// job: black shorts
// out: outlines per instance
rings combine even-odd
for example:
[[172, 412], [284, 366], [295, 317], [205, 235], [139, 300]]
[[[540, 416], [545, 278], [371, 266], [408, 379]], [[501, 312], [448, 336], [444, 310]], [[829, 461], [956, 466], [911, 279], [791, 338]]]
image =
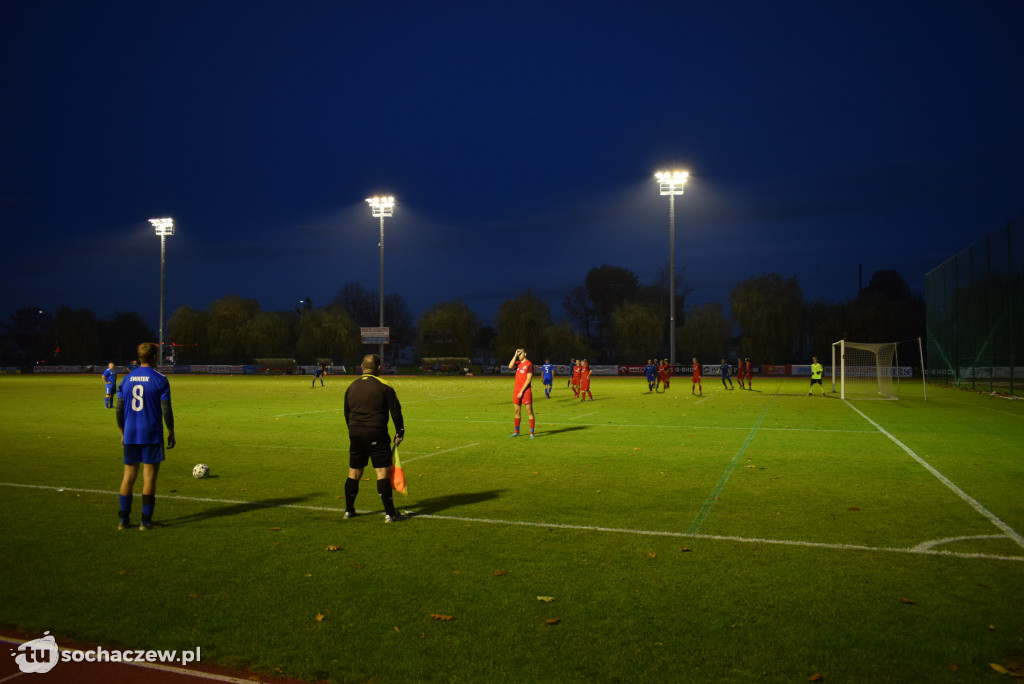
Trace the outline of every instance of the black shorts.
[[350, 433], [350, 444], [349, 467], [358, 470], [365, 468], [367, 464], [372, 462], [373, 468], [387, 468], [393, 465], [390, 435], [386, 432], [362, 435]]
[[816, 378], [812, 378], [810, 381], [810, 385], [817, 384], [822, 385], [822, 379], [820, 378], [814, 379]]

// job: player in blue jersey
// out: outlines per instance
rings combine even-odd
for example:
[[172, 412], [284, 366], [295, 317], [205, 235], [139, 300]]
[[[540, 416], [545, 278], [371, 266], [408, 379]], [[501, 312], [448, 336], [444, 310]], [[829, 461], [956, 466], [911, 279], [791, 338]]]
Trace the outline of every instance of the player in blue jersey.
[[645, 371], [646, 379], [648, 384], [649, 392], [653, 392], [657, 381], [657, 367], [652, 359], [648, 359], [647, 364], [645, 367]]
[[133, 490], [141, 462], [143, 472], [142, 509], [140, 530], [151, 530], [155, 498], [156, 482], [160, 464], [164, 459], [163, 422], [167, 424], [167, 449], [173, 448], [176, 444], [169, 381], [155, 369], [158, 347], [155, 343], [145, 342], [137, 347], [140, 366], [124, 377], [117, 393], [116, 414], [117, 424], [121, 432], [123, 449], [124, 473], [120, 490], [119, 529], [131, 527], [130, 519], [133, 497]]
[[114, 364], [112, 362], [108, 364], [107, 369], [103, 371], [102, 376], [105, 383], [105, 408], [114, 408], [114, 400], [117, 380], [117, 376]]
[[571, 388], [574, 375], [574, 371], [576, 366], [576, 361], [574, 358], [570, 358], [569, 370], [568, 375], [567, 383], [567, 387]]
[[[732, 381], [730, 377], [730, 367], [725, 358], [721, 359], [720, 371], [724, 388], [729, 389], [734, 389]], [[725, 386], [728, 381], [728, 387]]]
[[554, 371], [554, 366], [551, 362], [550, 358], [545, 358], [545, 362], [542, 366], [542, 382], [544, 389], [546, 398], [550, 398], [553, 383]]
[[315, 370], [312, 385], [315, 389], [315, 384], [318, 378], [319, 379], [323, 388], [324, 386], [324, 382], [323, 378], [326, 376], [327, 372], [325, 365], [322, 363], [320, 363]]

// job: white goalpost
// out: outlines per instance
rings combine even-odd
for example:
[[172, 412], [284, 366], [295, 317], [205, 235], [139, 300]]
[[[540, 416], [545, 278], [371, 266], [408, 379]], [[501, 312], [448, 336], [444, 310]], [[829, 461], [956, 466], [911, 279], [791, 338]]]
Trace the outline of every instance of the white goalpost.
[[[898, 349], [900, 342], [868, 343], [840, 340], [832, 344], [832, 391], [844, 399], [880, 399], [893, 400], [898, 399], [902, 372], [899, 364]], [[917, 359], [920, 365], [925, 400], [927, 400], [927, 388], [924, 369], [922, 341], [918, 338], [904, 342], [917, 342]]]

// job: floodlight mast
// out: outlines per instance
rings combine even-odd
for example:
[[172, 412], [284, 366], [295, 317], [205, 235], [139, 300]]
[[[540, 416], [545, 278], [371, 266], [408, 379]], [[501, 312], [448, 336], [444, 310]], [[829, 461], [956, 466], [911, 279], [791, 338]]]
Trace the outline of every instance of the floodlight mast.
[[[384, 218], [393, 216], [395, 201], [394, 196], [375, 196], [366, 200], [371, 209], [372, 217], [380, 217], [380, 235], [379, 239], [380, 257], [379, 267], [380, 279], [380, 320], [379, 324], [382, 329], [384, 325]], [[384, 344], [381, 342], [379, 354], [383, 366], [384, 352]]]
[[174, 234], [174, 223], [173, 218], [166, 218], [150, 219], [149, 222], [153, 225], [156, 235], [160, 236], [161, 244], [160, 273], [159, 327], [159, 341], [157, 365], [162, 365], [163, 361], [164, 327], [164, 301], [165, 279], [165, 245], [166, 237]]
[[675, 223], [674, 200], [675, 196], [684, 194], [684, 187], [688, 179], [688, 171], [672, 171], [670, 172], [657, 172], [654, 177], [659, 184], [660, 192], [662, 196], [668, 195], [670, 199], [670, 269], [669, 277], [670, 339], [670, 362], [673, 366], [676, 362], [676, 332], [674, 299], [675, 297]]

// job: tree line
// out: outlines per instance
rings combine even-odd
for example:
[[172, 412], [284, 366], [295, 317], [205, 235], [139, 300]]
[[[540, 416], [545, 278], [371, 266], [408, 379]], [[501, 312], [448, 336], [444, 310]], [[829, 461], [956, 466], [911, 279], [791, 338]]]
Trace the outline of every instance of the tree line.
[[[548, 304], [527, 291], [501, 303], [493, 316], [494, 326], [481, 325], [474, 311], [462, 300], [438, 303], [414, 320], [401, 294], [385, 296], [385, 324], [391, 328], [391, 349], [414, 346], [417, 357], [492, 357], [502, 360], [520, 346], [528, 349], [536, 361], [546, 356], [558, 361], [586, 357], [597, 363], [639, 363], [669, 356], [669, 272], [665, 267], [652, 283], [644, 284], [630, 269], [605, 264], [591, 269], [583, 281], [563, 298], [561, 316], [556, 320]], [[677, 358], [716, 362], [719, 358], [752, 357], [759, 363], [786, 363], [827, 356], [831, 343], [841, 338], [860, 341], [895, 341], [924, 336], [925, 312], [923, 297], [914, 294], [896, 271], [877, 271], [857, 297], [838, 303], [806, 300], [797, 279], [769, 272], [738, 282], [730, 292], [728, 316], [722, 303], [685, 306], [690, 289], [680, 273], [676, 278]], [[259, 358], [294, 358], [304, 363], [323, 358], [354, 365], [369, 346], [361, 345], [359, 329], [379, 324], [379, 294], [349, 282], [325, 305], [316, 308], [308, 296], [292, 311], [262, 311], [257, 301], [229, 294], [211, 303], [205, 311], [182, 305], [167, 320], [165, 339], [176, 363], [244, 363]], [[139, 314], [130, 311], [99, 320], [91, 310], [62, 307], [53, 315], [34, 307], [23, 307], [0, 325], [0, 357], [5, 365], [78, 364], [130, 360], [137, 342], [157, 338]]]

